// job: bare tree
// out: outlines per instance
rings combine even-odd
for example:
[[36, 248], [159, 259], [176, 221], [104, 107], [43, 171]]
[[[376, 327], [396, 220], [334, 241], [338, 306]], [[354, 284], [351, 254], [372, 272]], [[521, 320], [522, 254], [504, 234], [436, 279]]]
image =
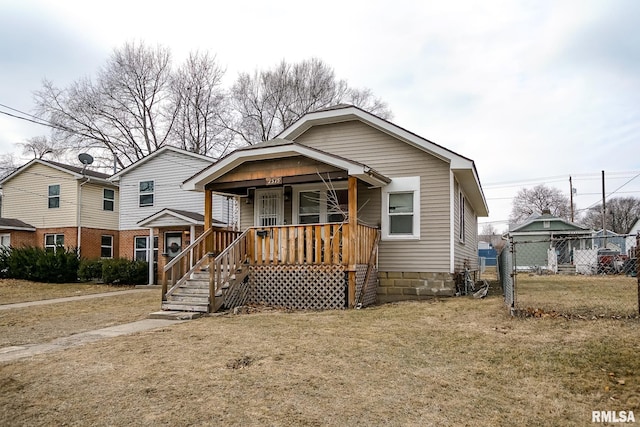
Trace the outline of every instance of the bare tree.
[[282, 61], [272, 69], [260, 71], [256, 70], [253, 74], [241, 73], [231, 89], [231, 100], [235, 114], [234, 120], [226, 125], [245, 143], [250, 144], [271, 139], [305, 114], [342, 103], [351, 103], [383, 118], [388, 119], [391, 115], [386, 103], [374, 97], [370, 89], [358, 89], [350, 88], [346, 81], [336, 79], [334, 70], [316, 57], [299, 63], [292, 64]]
[[159, 46], [154, 49], [135, 43], [127, 43], [121, 48], [114, 51], [94, 82], [88, 78], [80, 79], [63, 89], [56, 88], [53, 83], [45, 80], [42, 89], [34, 94], [39, 114], [55, 126], [54, 137], [64, 142], [66, 146], [75, 150], [102, 149], [122, 167], [126, 166], [165, 145], [176, 117], [176, 107], [170, 101], [169, 85], [171, 73], [171, 56], [168, 49]]
[[17, 143], [16, 145], [22, 148], [22, 155], [38, 159], [43, 159], [46, 155], [58, 160], [67, 150], [57, 142], [49, 139], [45, 136], [38, 136], [27, 139], [25, 143]]
[[[607, 230], [620, 234], [627, 234], [640, 216], [640, 199], [632, 197], [611, 198], [606, 203], [605, 224]], [[599, 231], [603, 225], [602, 218], [602, 204], [589, 208], [580, 222], [583, 225]]]
[[172, 83], [173, 101], [177, 108], [177, 115], [172, 134], [173, 140], [183, 149], [205, 155], [220, 157], [224, 155], [229, 148], [232, 136], [224, 124], [228, 119], [226, 96], [221, 84], [225, 72], [216, 64], [215, 57], [205, 53], [196, 52], [189, 55], [185, 63], [174, 73]]
[[13, 153], [4, 154], [0, 155], [0, 179], [2, 179], [9, 175], [18, 169], [19, 166], [17, 164]]
[[516, 224], [521, 223], [533, 214], [541, 214], [543, 210], [549, 210], [554, 216], [566, 219], [570, 219], [570, 202], [568, 197], [563, 194], [560, 190], [540, 184], [531, 189], [524, 188], [519, 191], [514, 199], [511, 214], [509, 218], [511, 222]]

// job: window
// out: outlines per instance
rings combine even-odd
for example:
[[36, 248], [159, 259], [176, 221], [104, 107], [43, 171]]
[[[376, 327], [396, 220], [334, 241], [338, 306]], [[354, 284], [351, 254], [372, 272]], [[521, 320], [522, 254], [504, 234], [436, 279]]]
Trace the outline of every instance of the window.
[[48, 208], [59, 208], [60, 206], [60, 185], [56, 184], [57, 185], [49, 185], [48, 188]]
[[111, 235], [105, 235], [101, 236], [101, 258], [113, 258], [113, 236]]
[[414, 216], [413, 201], [413, 192], [409, 192], [405, 193], [389, 193], [389, 207], [388, 211], [389, 219], [389, 234], [396, 235], [413, 235], [413, 220]]
[[348, 210], [348, 191], [345, 187], [345, 184], [336, 184], [333, 189], [322, 188], [318, 190], [317, 185], [309, 185], [299, 186], [294, 189], [294, 216], [297, 224], [335, 223], [344, 221]]
[[103, 210], [106, 211], [114, 211], [115, 191], [112, 189], [105, 189], [107, 188], [103, 189]]
[[[138, 237], [135, 237], [134, 259], [141, 261], [148, 261], [149, 236], [142, 236]], [[158, 238], [156, 235], [153, 240], [154, 248], [153, 246], [154, 254], [154, 262], [157, 262], [158, 256]]]
[[45, 250], [49, 251], [53, 251], [55, 252], [57, 247], [64, 247], [64, 235], [62, 234], [46, 234], [45, 237]]
[[0, 234], [0, 247], [5, 248], [9, 248], [11, 244], [10, 241], [11, 241], [10, 236], [11, 238], [10, 234]]
[[382, 237], [386, 240], [411, 240], [420, 238], [420, 177], [404, 177], [400, 178], [393, 178], [391, 183], [382, 189]]
[[464, 243], [466, 234], [465, 217], [465, 197], [461, 191], [459, 194], [459, 204], [458, 208], [459, 208], [458, 214], [459, 230], [459, 238], [460, 242]]
[[298, 216], [298, 224], [313, 224], [320, 223], [320, 191], [305, 191], [299, 193]]
[[141, 181], [139, 184], [139, 207], [150, 206], [154, 206], [154, 181], [152, 180], [150, 181]]

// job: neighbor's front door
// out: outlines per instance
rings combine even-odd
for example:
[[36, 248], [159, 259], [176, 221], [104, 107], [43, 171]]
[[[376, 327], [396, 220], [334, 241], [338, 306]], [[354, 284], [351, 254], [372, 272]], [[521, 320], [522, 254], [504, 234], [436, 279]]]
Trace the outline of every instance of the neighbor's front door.
[[165, 252], [168, 256], [168, 260], [172, 259], [182, 251], [182, 232], [169, 232], [165, 234]]
[[283, 192], [281, 188], [276, 189], [256, 190], [255, 194], [254, 211], [255, 225], [259, 227], [265, 227], [281, 225], [283, 224], [283, 212], [284, 208], [283, 203]]

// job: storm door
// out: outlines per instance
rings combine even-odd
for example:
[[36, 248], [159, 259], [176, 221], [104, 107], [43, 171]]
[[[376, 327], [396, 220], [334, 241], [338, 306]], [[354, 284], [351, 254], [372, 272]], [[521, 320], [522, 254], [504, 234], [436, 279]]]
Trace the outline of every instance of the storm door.
[[283, 212], [284, 208], [283, 203], [283, 193], [281, 188], [278, 189], [256, 190], [255, 195], [255, 206], [254, 210], [255, 220], [255, 225], [259, 227], [265, 227], [283, 225]]

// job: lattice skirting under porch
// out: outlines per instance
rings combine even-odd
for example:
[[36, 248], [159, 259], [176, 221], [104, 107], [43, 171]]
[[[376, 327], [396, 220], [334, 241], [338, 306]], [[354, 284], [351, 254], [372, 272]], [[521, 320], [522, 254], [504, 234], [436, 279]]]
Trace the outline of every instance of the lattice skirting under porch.
[[248, 302], [258, 303], [295, 309], [341, 309], [346, 307], [346, 274], [342, 265], [255, 265], [250, 267], [248, 297]]
[[377, 295], [378, 273], [376, 268], [374, 268], [370, 275], [368, 283], [364, 290], [364, 294], [361, 293], [365, 282], [368, 265], [366, 264], [358, 264], [356, 267], [356, 297], [363, 307], [374, 304], [376, 303]]

